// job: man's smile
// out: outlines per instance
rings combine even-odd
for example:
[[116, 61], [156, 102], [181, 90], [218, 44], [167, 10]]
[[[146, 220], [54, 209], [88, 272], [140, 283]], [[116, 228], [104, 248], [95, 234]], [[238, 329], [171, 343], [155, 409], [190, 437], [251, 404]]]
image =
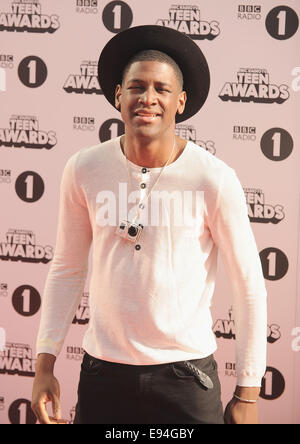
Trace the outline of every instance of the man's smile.
[[142, 110], [138, 110], [134, 112], [134, 116], [138, 118], [138, 120], [143, 122], [146, 123], [150, 123], [156, 120], [156, 118], [161, 117], [161, 113], [155, 112], [156, 111]]

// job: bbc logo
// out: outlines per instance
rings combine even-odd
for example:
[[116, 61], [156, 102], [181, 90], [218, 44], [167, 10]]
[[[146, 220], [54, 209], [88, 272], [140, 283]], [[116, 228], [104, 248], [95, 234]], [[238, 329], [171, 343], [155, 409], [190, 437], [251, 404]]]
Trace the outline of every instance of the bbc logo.
[[67, 346], [67, 353], [82, 354], [84, 354], [84, 352], [83, 348], [79, 347]]
[[80, 6], [89, 7], [97, 7], [98, 5], [98, 0], [77, 0], [77, 6], [82, 7]]
[[234, 126], [233, 129], [234, 133], [251, 134], [256, 134], [256, 129], [255, 127], [241, 126]]
[[249, 13], [261, 13], [261, 6], [257, 5], [238, 5], [238, 12]]
[[73, 122], [76, 124], [85, 124], [94, 125], [95, 123], [95, 119], [92, 117], [79, 117], [75, 116], [73, 119]]

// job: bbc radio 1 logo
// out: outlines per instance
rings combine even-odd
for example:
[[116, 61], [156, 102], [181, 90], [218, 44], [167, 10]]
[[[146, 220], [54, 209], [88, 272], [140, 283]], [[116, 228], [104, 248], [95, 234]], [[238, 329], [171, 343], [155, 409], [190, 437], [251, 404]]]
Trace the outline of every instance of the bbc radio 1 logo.
[[14, 0], [11, 4], [11, 12], [0, 12], [0, 31], [9, 31], [39, 33], [48, 33], [52, 34], [60, 28], [59, 16], [55, 14], [47, 15], [42, 13], [42, 8], [39, 0]]
[[9, 128], [0, 128], [0, 147], [16, 148], [43, 149], [52, 149], [57, 143], [56, 133], [53, 130], [47, 131], [39, 129], [39, 121], [36, 116], [16, 115], [12, 115], [9, 121]]
[[174, 29], [187, 35], [194, 40], [201, 40], [205, 39], [212, 40], [216, 38], [220, 33], [220, 26], [218, 21], [214, 20], [210, 21], [202, 20], [200, 11], [198, 6], [186, 5], [173, 5], [169, 10], [169, 19], [157, 19], [156, 25], [168, 27]]
[[37, 245], [36, 236], [32, 231], [26, 230], [9, 229], [5, 236], [5, 241], [0, 242], [0, 260], [5, 261], [18, 261], [30, 263], [42, 263], [46, 264], [52, 260], [53, 256], [53, 247], [48, 245], [46, 246]]
[[[290, 156], [292, 152], [294, 147], [294, 143], [292, 135], [286, 130], [282, 128], [276, 127], [268, 129], [261, 137], [260, 142], [261, 150], [265, 157], [273, 161], [282, 161], [286, 159]], [[255, 126], [241, 125], [234, 125], [233, 130], [233, 140], [240, 142], [252, 142], [256, 141], [257, 137], [257, 129]]]
[[285, 218], [284, 208], [281, 204], [272, 205], [266, 202], [265, 196], [264, 192], [260, 189], [250, 188], [243, 188], [244, 192], [248, 209], [248, 214], [250, 222], [257, 223], [268, 223], [277, 224]]
[[102, 93], [99, 83], [98, 76], [98, 61], [83, 61], [80, 65], [80, 74], [70, 74], [67, 79], [63, 87], [63, 88], [67, 93], [86, 94], [96, 94], [98, 95]]
[[175, 134], [180, 137], [185, 139], [186, 140], [191, 141], [207, 151], [214, 155], [216, 154], [215, 142], [211, 140], [203, 141], [198, 138], [196, 130], [194, 126], [189, 124], [177, 124], [175, 127]]
[[270, 76], [266, 69], [246, 68], [241, 68], [237, 73], [237, 82], [226, 82], [220, 92], [219, 96], [222, 101], [244, 102], [248, 103], [250, 102], [261, 103], [274, 103], [283, 104], [290, 96], [288, 86], [284, 84], [278, 85], [270, 83]]

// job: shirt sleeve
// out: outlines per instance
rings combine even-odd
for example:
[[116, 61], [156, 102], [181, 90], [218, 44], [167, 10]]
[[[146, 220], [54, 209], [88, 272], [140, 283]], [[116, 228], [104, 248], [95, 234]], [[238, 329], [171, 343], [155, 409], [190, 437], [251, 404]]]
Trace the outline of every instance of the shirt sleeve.
[[36, 353], [48, 353], [57, 356], [60, 352], [66, 335], [70, 326], [83, 293], [88, 270], [88, 260], [90, 247], [92, 240], [92, 231], [85, 197], [76, 175], [76, 162], [80, 153], [79, 151], [69, 159], [64, 169], [60, 187], [60, 197], [56, 243], [55, 250], [46, 281], [42, 301], [42, 308], [40, 324], [36, 346]]
[[217, 199], [214, 213], [210, 222], [210, 230], [213, 238], [218, 247], [226, 271], [229, 278], [233, 293], [233, 309], [236, 332], [236, 358], [237, 386], [260, 387], [266, 368], [267, 324], [267, 294], [260, 259], [255, 240], [250, 224], [245, 196], [243, 189], [234, 170], [227, 166], [220, 181]]

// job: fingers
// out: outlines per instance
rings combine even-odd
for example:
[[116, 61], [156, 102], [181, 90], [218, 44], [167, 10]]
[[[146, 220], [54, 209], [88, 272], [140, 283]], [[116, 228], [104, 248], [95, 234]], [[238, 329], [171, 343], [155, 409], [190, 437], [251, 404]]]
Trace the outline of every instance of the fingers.
[[46, 402], [45, 402], [42, 401], [35, 405], [32, 405], [32, 409], [36, 416], [40, 424], [51, 424], [46, 408]]
[[52, 405], [52, 409], [53, 417], [54, 420], [58, 420], [61, 419], [61, 409], [60, 402], [59, 398], [55, 395], [53, 395], [50, 399], [48, 396], [46, 400], [41, 399], [40, 401], [35, 404], [32, 404], [32, 409], [36, 416], [40, 424], [52, 424], [56, 422], [51, 421], [51, 417], [49, 417], [46, 407], [46, 404], [51, 401]]

